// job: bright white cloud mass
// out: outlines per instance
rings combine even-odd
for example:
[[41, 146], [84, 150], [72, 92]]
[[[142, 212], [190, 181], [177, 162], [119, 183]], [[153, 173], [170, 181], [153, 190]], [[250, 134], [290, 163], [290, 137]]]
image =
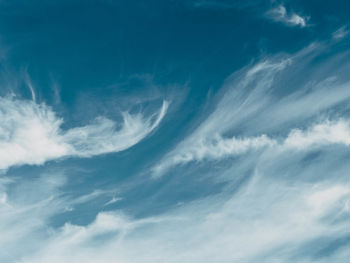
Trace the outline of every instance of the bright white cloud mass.
[[[315, 263], [349, 263], [350, 253], [350, 55], [347, 33], [348, 25], [340, 15], [334, 19], [335, 10], [316, 9], [295, 1], [214, 1], [175, 2], [168, 10], [166, 3], [132, 5], [103, 1], [96, 6], [94, 1], [75, 6], [51, 3], [35, 9], [28, 16], [24, 10], [33, 6], [26, 3], [13, 10], [10, 3], [2, 4], [0, 35], [4, 34], [4, 25], [11, 27], [4, 42], [19, 41], [13, 48], [17, 53], [15, 57], [0, 56], [0, 98], [0, 263]], [[45, 52], [46, 45], [55, 43], [55, 51]], [[17, 79], [16, 67], [26, 75]], [[314, 26], [310, 25], [307, 17], [300, 14], [310, 14]], [[61, 20], [63, 12], [69, 23]], [[285, 25], [267, 22], [266, 18]]]
[[88, 125], [74, 128], [65, 131], [61, 129], [63, 120], [54, 113], [51, 108], [44, 104], [38, 104], [33, 101], [22, 100], [10, 97], [0, 98], [0, 118], [2, 121], [0, 128], [0, 169], [6, 169], [12, 166], [28, 164], [33, 165], [40, 165], [47, 161], [68, 156], [89, 157], [99, 154], [122, 151], [134, 145], [144, 138], [157, 127], [167, 111], [168, 102], [164, 101], [160, 111], [146, 118], [140, 114], [133, 115], [126, 112], [123, 115], [123, 122], [119, 125], [115, 122], [103, 117], [98, 118]]

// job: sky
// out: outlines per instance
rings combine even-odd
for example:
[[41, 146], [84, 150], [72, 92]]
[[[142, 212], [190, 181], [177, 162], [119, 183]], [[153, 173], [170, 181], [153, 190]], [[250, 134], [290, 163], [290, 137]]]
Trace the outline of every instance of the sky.
[[173, 263], [324, 263], [328, 262], [349, 263], [350, 254], [350, 39], [349, 2], [339, 0], [149, 0], [145, 1], [81, 0], [0, 0], [0, 262], [9, 263]]

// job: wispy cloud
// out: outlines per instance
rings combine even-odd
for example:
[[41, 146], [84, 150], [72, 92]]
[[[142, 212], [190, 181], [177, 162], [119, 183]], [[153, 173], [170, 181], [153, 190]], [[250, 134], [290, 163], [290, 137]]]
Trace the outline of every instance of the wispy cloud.
[[320, 146], [332, 144], [342, 144], [346, 146], [350, 146], [350, 125], [349, 121], [341, 120], [334, 122], [326, 121], [322, 123], [313, 126], [307, 130], [303, 131], [296, 129], [291, 131], [291, 132], [285, 140], [284, 143], [285, 147], [300, 149], [307, 149], [313, 146]]
[[348, 35], [349, 31], [346, 26], [343, 26], [341, 27], [335, 31], [332, 35], [333, 39], [338, 40], [342, 39], [343, 38]]
[[56, 115], [51, 108], [44, 104], [38, 104], [34, 101], [21, 100], [9, 97], [0, 98], [0, 117], [2, 121], [0, 125], [0, 169], [4, 170], [12, 166], [25, 164], [36, 165], [42, 164], [46, 161], [69, 156], [90, 157], [99, 154], [122, 151], [136, 144], [144, 138], [158, 126], [166, 113], [169, 102], [164, 101], [160, 110], [151, 116], [145, 117], [140, 114], [135, 114], [123, 113], [123, 122], [119, 124], [112, 120], [102, 117], [98, 118], [88, 125], [67, 130], [63, 130], [61, 127], [63, 120]]
[[[350, 53], [340, 41], [346, 41], [343, 30], [340, 34], [324, 44], [314, 44], [292, 55], [286, 54], [268, 55], [229, 76], [220, 91], [207, 97], [204, 106], [196, 104], [198, 111], [191, 108], [195, 98], [204, 98], [197, 88], [188, 92], [189, 105], [182, 104], [183, 97], [173, 96], [172, 112], [163, 123], [169, 107], [167, 100], [161, 104], [158, 93], [149, 101], [137, 91], [127, 102], [133, 101], [138, 106], [115, 117], [99, 117], [79, 126], [71, 126], [48, 105], [40, 102], [43, 94], [27, 80], [27, 100], [11, 97], [0, 97], [0, 172], [21, 165], [41, 165], [10, 170], [0, 175], [0, 262], [9, 263], [164, 263], [329, 263], [348, 263], [350, 256], [350, 83]], [[60, 162], [63, 172], [58, 171], [56, 165], [45, 165], [47, 161], [71, 157], [84, 158], [128, 149], [152, 134], [162, 124], [172, 126], [162, 128], [145, 144], [116, 158], [98, 158], [98, 173], [86, 174], [85, 162]], [[307, 19], [281, 7], [271, 19], [290, 26], [307, 27]], [[258, 1], [194, 1], [202, 4], [198, 8], [230, 9], [237, 4], [239, 9]], [[110, 104], [103, 100], [108, 112], [116, 106], [115, 97], [105, 93], [105, 98], [114, 97]], [[206, 10], [199, 19], [212, 15]], [[121, 87], [122, 92], [133, 83], [128, 83]], [[277, 1], [266, 1], [269, 7]], [[111, 90], [119, 90], [120, 86], [113, 86]], [[159, 176], [157, 181], [149, 175]], [[79, 174], [72, 167], [78, 166]], [[89, 107], [83, 99], [82, 105]], [[137, 90], [145, 89], [143, 84]], [[190, 112], [189, 116], [179, 116]]]
[[[197, 128], [162, 159], [153, 169], [154, 176], [159, 176], [174, 165], [183, 164], [193, 161], [212, 160], [217, 160], [258, 150], [274, 147], [306, 148], [321, 144], [325, 145], [337, 143], [348, 145], [349, 123], [348, 119], [340, 120], [335, 116], [332, 121], [326, 111], [333, 107], [341, 105], [346, 110], [346, 100], [350, 98], [350, 84], [347, 79], [341, 81], [334, 76], [328, 76], [324, 71], [330, 64], [339, 62], [330, 60], [328, 65], [323, 66], [319, 65], [319, 70], [317, 74], [311, 75], [305, 80], [300, 79], [298, 88], [294, 87], [282, 97], [276, 98], [273, 94], [276, 90], [288, 88], [283, 78], [293, 78], [297, 68], [304, 68], [324, 48], [315, 46], [302, 51], [296, 55], [274, 61], [265, 60], [230, 77], [227, 81], [225, 94], [218, 103], [216, 108]], [[339, 72], [347, 67], [346, 63], [338, 68]], [[301, 125], [305, 128], [297, 128], [296, 125]], [[278, 138], [273, 135], [279, 133]], [[319, 119], [313, 119], [316, 115]]]
[[122, 200], [122, 198], [118, 197], [113, 197], [113, 198], [105, 203], [104, 206], [108, 206]]
[[[350, 126], [349, 112], [350, 86], [347, 73], [349, 53], [343, 53], [314, 64], [323, 50], [322, 45], [314, 45], [294, 55], [272, 57], [238, 71], [227, 79], [214, 108], [202, 118], [202, 122], [160, 160], [154, 168], [160, 175], [169, 171], [179, 174], [185, 170], [180, 164], [192, 164], [193, 177], [201, 178], [203, 171], [195, 170], [200, 162], [207, 170], [212, 169], [211, 161], [220, 161], [233, 156], [240, 156], [239, 160], [232, 159], [209, 175], [212, 181], [225, 177], [225, 186], [220, 192], [167, 208], [156, 215], [134, 217], [126, 210], [105, 211], [120, 198], [115, 197], [116, 191], [102, 189], [72, 196], [64, 192], [64, 187], [70, 180], [65, 175], [52, 173], [29, 179], [0, 177], [0, 261], [29, 263], [88, 262], [146, 262], [200, 262], [293, 263], [335, 262], [347, 263], [349, 258], [350, 198], [349, 164]], [[0, 101], [0, 116], [7, 121], [1, 127], [1, 141], [11, 149], [16, 145], [24, 152], [40, 155], [30, 147], [39, 140], [46, 142], [40, 149], [42, 161], [67, 156], [87, 157], [107, 152], [120, 150], [142, 139], [158, 126], [167, 111], [166, 101], [157, 112], [149, 116], [125, 114], [120, 126], [108, 119], [100, 118], [90, 125], [63, 130], [62, 122], [47, 105], [3, 97]], [[79, 225], [67, 220], [59, 227], [51, 226], [51, 219], [72, 207], [104, 196], [94, 220], [86, 225]], [[37, 161], [28, 161], [28, 154], [4, 167]], [[147, 209], [147, 200], [141, 199], [139, 203]], [[149, 180], [150, 185], [160, 181]], [[174, 176], [172, 180], [179, 180], [179, 176]], [[239, 178], [247, 178], [238, 184]]]
[[[107, 190], [96, 189], [90, 193], [83, 195], [80, 196], [71, 200], [70, 203], [72, 206], [89, 202], [90, 201], [102, 196], [111, 196], [115, 194], [115, 191]], [[118, 199], [114, 197], [113, 197], [111, 201], [108, 202], [113, 203], [112, 200], [114, 200], [114, 202], [121, 200], [120, 198]]]
[[307, 25], [307, 20], [310, 18], [306, 17], [303, 17], [291, 11], [289, 13], [283, 4], [279, 6], [270, 10], [266, 13], [266, 16], [274, 21], [283, 23], [288, 26], [293, 26], [306, 27]]
[[24, 81], [26, 85], [30, 91], [31, 95], [33, 101], [36, 102], [36, 96], [34, 88], [27, 69], [25, 69], [24, 76]]
[[[64, 205], [60, 199], [59, 188], [66, 183], [66, 177], [60, 173], [44, 174], [35, 179], [19, 178], [14, 178], [8, 179], [3, 176], [0, 181], [0, 194], [7, 197], [3, 199], [5, 202], [0, 204], [0, 232], [2, 233], [0, 239], [0, 260], [6, 262], [18, 262], [21, 256], [34, 251], [45, 242], [49, 236], [49, 232], [44, 232], [47, 228], [47, 224], [51, 217], [64, 209]], [[21, 244], [21, 251], [18, 251], [18, 244]]]
[[[326, 235], [332, 235], [339, 238], [347, 231], [349, 224], [347, 220], [334, 225], [334, 219], [350, 215], [346, 204], [350, 201], [350, 186], [335, 184], [320, 184], [311, 188], [308, 184], [299, 184], [297, 188], [292, 188], [282, 183], [271, 182], [257, 174], [248, 186], [233, 197], [217, 198], [211, 198], [191, 203], [160, 216], [141, 219], [133, 219], [122, 213], [114, 212], [101, 212], [92, 223], [86, 226], [80, 226], [67, 223], [60, 229], [52, 233], [35, 252], [21, 258], [22, 262], [30, 263], [51, 262], [127, 262], [212, 262], [216, 260], [222, 262], [270, 262], [274, 260], [281, 262], [295, 262], [295, 257], [299, 257], [304, 262], [311, 263], [314, 253], [318, 253], [318, 248], [312, 246], [312, 241], [316, 242]], [[345, 262], [349, 253], [340, 248], [338, 253], [328, 256], [328, 259], [337, 259], [337, 262]], [[307, 247], [307, 254], [294, 254], [304, 247]], [[252, 204], [257, 209], [251, 210]]]
[[159, 165], [153, 168], [153, 174], [157, 177], [173, 166], [184, 164], [195, 161], [214, 160], [221, 160], [230, 157], [245, 154], [252, 151], [257, 151], [268, 148], [274, 148], [279, 151], [292, 150], [313, 150], [323, 146], [334, 144], [340, 144], [346, 146], [350, 146], [350, 122], [346, 120], [330, 121], [326, 121], [312, 126], [306, 130], [293, 129], [285, 139], [274, 139], [264, 134], [258, 137], [254, 137], [238, 138], [234, 137], [230, 138], [224, 138], [218, 134], [212, 137], [199, 139], [193, 144], [188, 146], [185, 151], [177, 153]]
[[[211, 262], [215, 261], [226, 262], [295, 262], [296, 258], [307, 263], [314, 262], [313, 258], [327, 243], [320, 242], [325, 236], [339, 239], [348, 234], [350, 210], [350, 187], [346, 182], [347, 177], [343, 174], [337, 177], [341, 180], [337, 182], [323, 181], [313, 182], [307, 169], [301, 170], [299, 177], [293, 178], [293, 184], [289, 184], [282, 173], [274, 167], [261, 162], [256, 167], [251, 179], [247, 185], [234, 194], [229, 189], [218, 195], [188, 203], [157, 216], [138, 219], [133, 218], [120, 211], [100, 212], [93, 222], [85, 226], [73, 224], [68, 222], [58, 229], [51, 228], [48, 224], [52, 216], [60, 214], [64, 207], [72, 201], [64, 197], [60, 189], [67, 181], [62, 174], [44, 175], [30, 182], [23, 180], [1, 180], [0, 187], [2, 193], [8, 193], [7, 206], [0, 204], [0, 242], [1, 246], [0, 259], [6, 262], [36, 263], [45, 262], [142, 262]], [[340, 245], [335, 253], [330, 253], [325, 261], [347, 262], [349, 251]], [[274, 157], [273, 163], [280, 163], [285, 157], [291, 162], [284, 165], [284, 170], [297, 160], [288, 153], [281, 153]], [[311, 169], [320, 165], [316, 162], [310, 162]], [[342, 168], [348, 164], [342, 163]], [[21, 250], [17, 251], [20, 244]]]
[[[67, 206], [88, 202], [103, 195], [108, 197], [113, 193], [100, 190], [72, 198], [61, 190], [69, 178], [62, 176], [46, 175], [28, 183], [20, 180], [3, 178], [0, 182], [0, 245], [6, 252], [0, 251], [0, 259], [5, 262], [43, 263], [48, 262], [148, 262], [245, 262], [249, 263], [262, 262], [305, 262], [335, 262], [346, 263], [350, 255], [346, 242], [335, 242], [349, 237], [350, 197], [349, 173], [348, 150], [350, 139], [350, 124], [346, 114], [349, 109], [346, 102], [350, 96], [347, 80], [339, 72], [349, 64], [342, 64], [337, 60], [327, 60], [327, 65], [334, 63], [339, 66], [337, 77], [324, 75], [323, 67], [319, 65], [317, 74], [307, 74], [307, 78], [302, 80], [298, 88], [274, 96], [279, 88], [287, 88], [286, 80], [292, 80], [297, 68], [307, 66], [319, 53], [312, 49], [282, 59], [272, 58], [239, 71], [228, 79], [224, 87], [225, 91], [215, 108], [202, 123], [159, 162], [164, 165], [171, 160], [169, 168], [181, 172], [179, 166], [171, 162], [177, 156], [183, 156], [182, 162], [210, 160], [221, 160], [229, 156], [261, 151], [254, 156], [247, 154], [237, 162], [232, 160], [225, 169], [217, 169], [212, 177], [226, 176], [229, 183], [219, 194], [209, 196], [168, 209], [155, 216], [133, 218], [124, 211], [99, 212], [93, 221], [86, 225], [79, 225], [69, 222], [58, 228], [50, 227], [50, 220], [53, 216], [61, 214]], [[151, 129], [162, 115], [160, 110], [149, 123]], [[119, 198], [113, 198], [108, 202], [101, 205], [101, 209], [107, 209], [109, 204], [116, 202]], [[236, 185], [236, 178], [248, 177], [244, 184]], [[62, 139], [67, 140], [64, 132], [60, 130]], [[331, 114], [329, 109], [336, 109], [337, 114]], [[323, 253], [328, 255], [323, 258], [318, 256]], [[328, 100], [321, 99], [328, 93]], [[74, 143], [63, 141], [72, 147]], [[23, 250], [18, 251], [19, 244]]]

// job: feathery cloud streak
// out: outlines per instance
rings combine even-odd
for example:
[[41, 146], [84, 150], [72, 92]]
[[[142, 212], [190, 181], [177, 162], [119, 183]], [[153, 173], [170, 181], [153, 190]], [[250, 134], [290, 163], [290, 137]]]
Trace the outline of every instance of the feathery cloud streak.
[[273, 9], [272, 9], [266, 13], [266, 16], [271, 19], [277, 22], [280, 22], [288, 26], [293, 26], [306, 27], [307, 25], [307, 20], [308, 18], [303, 17], [293, 12], [287, 12], [286, 8], [282, 5], [281, 5], [277, 7]]
[[70, 156], [85, 157], [90, 157], [99, 154], [122, 151], [136, 144], [144, 138], [157, 127], [165, 115], [168, 107], [168, 102], [164, 101], [162, 106], [158, 112], [150, 116], [145, 117], [140, 114], [135, 114], [123, 113], [123, 122], [118, 124], [112, 120], [102, 117], [98, 118], [88, 125], [81, 127], [72, 128], [65, 131], [61, 129], [63, 120], [54, 113], [51, 108], [44, 104], [38, 104], [33, 101], [20, 100], [13, 98], [0, 98], [0, 169], [4, 170], [12, 166], [27, 164], [34, 165], [39, 165], [49, 160]]
[[[289, 58], [266, 60], [251, 67], [232, 75], [227, 81], [225, 94], [218, 103], [214, 111], [186, 138], [182, 141], [161, 160], [153, 169], [153, 176], [160, 176], [173, 166], [180, 164], [207, 159], [216, 160], [265, 148], [278, 147], [300, 149], [309, 146], [338, 143], [348, 145], [349, 123], [347, 119], [339, 120], [336, 116], [332, 121], [326, 113], [333, 107], [338, 106], [344, 109], [348, 107], [345, 102], [350, 98], [350, 82], [333, 76], [327, 76], [326, 70], [329, 65], [320, 65], [316, 73], [310, 72], [311, 76], [307, 79], [301, 79], [300, 88], [293, 87], [292, 91], [278, 98], [273, 93], [286, 88], [285, 78], [290, 79], [295, 78], [295, 73], [288, 73], [293, 71], [299, 73], [298, 68], [304, 69], [321, 51], [324, 47], [315, 45], [308, 48]], [[348, 67], [346, 63], [339, 67], [339, 72]], [[330, 64], [337, 64], [339, 59], [330, 60]], [[274, 133], [280, 133], [279, 138], [274, 138]], [[306, 128], [296, 128], [296, 125], [302, 125]], [[236, 136], [228, 136], [232, 133]], [[315, 119], [316, 115], [320, 119]]]

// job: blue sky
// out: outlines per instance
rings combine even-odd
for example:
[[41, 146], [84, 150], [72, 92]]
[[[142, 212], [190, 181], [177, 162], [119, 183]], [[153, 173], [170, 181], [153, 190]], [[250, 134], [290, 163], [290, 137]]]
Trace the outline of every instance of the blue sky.
[[350, 255], [350, 103], [350, 43], [349, 4], [345, 1], [212, 0], [144, 1], [39, 1], [5, 0], [0, 3], [0, 262], [19, 263], [81, 263], [180, 262], [299, 263], [348, 262]]

